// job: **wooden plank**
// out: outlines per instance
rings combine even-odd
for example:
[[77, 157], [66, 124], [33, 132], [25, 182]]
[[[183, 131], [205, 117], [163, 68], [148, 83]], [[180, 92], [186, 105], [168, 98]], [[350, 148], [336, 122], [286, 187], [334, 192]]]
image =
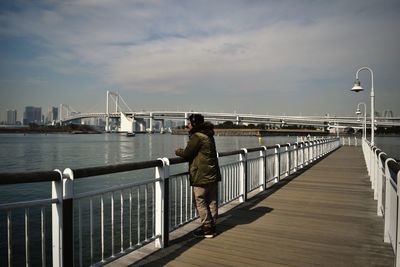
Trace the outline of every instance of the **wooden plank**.
[[249, 266], [393, 266], [394, 262], [393, 250], [390, 245], [383, 242], [383, 218], [376, 216], [376, 206], [360, 147], [343, 147], [295, 177], [289, 177], [278, 190], [270, 189], [252, 198], [247, 202], [223, 214], [218, 223], [219, 234], [214, 239], [200, 239], [194, 237], [189, 233], [171, 242], [171, 246], [156, 252], [135, 264], [139, 266]]

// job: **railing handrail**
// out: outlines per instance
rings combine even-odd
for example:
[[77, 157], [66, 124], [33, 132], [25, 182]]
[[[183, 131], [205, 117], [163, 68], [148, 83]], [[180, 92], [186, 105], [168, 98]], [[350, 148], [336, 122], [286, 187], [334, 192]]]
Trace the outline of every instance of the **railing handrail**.
[[8, 172], [4, 173], [0, 173], [0, 185], [11, 184], [29, 183], [38, 182], [48, 182], [60, 180], [60, 176], [59, 172], [55, 171], [33, 171], [31, 172], [20, 172], [12, 173]]

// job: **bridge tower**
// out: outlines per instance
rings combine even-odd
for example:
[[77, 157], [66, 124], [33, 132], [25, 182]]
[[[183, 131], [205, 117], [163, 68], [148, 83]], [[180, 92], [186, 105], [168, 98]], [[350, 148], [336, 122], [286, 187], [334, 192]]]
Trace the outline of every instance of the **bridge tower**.
[[235, 123], [236, 125], [240, 125], [240, 123], [241, 121], [239, 116], [236, 116], [236, 120]]
[[[114, 92], [109, 92], [111, 91], [107, 90], [106, 105], [106, 123], [105, 130], [106, 132], [110, 132], [110, 126], [109, 122], [110, 118], [110, 108], [109, 104], [110, 104], [109, 98], [111, 97], [112, 101], [113, 99], [115, 103], [115, 113], [118, 113], [119, 105], [119, 94]], [[113, 98], [114, 96], [115, 98], [115, 99]]]
[[184, 127], [187, 125], [189, 118], [188, 112], [187, 114], [185, 111], [184, 116], [184, 125], [183, 123]]
[[61, 126], [64, 119], [76, 114], [77, 114], [81, 113], [77, 111], [70, 106], [71, 105], [65, 104], [60, 104], [58, 115], [58, 120]]

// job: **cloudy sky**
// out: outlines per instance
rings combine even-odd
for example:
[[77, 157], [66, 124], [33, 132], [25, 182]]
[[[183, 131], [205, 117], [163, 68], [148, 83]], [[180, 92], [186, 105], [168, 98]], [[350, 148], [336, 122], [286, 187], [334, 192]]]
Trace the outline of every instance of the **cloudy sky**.
[[400, 116], [400, 1], [396, 0], [225, 0], [65, 0], [61, 1], [51, 0], [0, 0], [0, 112], [3, 119], [6, 109], [18, 109], [20, 119], [25, 105], [41, 106], [44, 112], [51, 105], [67, 104], [82, 112], [105, 111], [106, 90], [118, 91], [132, 110], [183, 110], [285, 115], [353, 115], [358, 102], [370, 102], [371, 75], [366, 70], [359, 73], [365, 91], [357, 94], [350, 92], [358, 67], [367, 66], [373, 68], [375, 81], [376, 108], [379, 112], [388, 109]]

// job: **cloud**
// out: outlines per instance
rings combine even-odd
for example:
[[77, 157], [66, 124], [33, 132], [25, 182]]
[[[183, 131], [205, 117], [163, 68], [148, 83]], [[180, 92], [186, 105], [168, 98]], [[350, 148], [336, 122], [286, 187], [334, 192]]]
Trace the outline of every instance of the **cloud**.
[[[390, 84], [391, 78], [398, 76], [399, 62], [397, 54], [400, 38], [398, 13], [400, 9], [398, 1], [378, 1], [374, 0], [354, 1], [274, 1], [179, 1], [72, 0], [68, 1], [15, 1], [8, 5], [0, 4], [0, 38], [20, 38], [38, 48], [31, 60], [23, 63], [24, 67], [65, 76], [76, 81], [79, 77], [87, 76], [104, 86], [98, 90], [112, 87], [127, 91], [151, 94], [168, 93], [181, 96], [193, 94], [197, 92], [217, 93], [224, 97], [235, 95], [238, 99], [267, 92], [270, 96], [275, 93], [290, 93], [301, 96], [302, 92], [339, 89], [354, 76], [353, 72], [361, 65], [373, 65], [381, 75], [382, 87], [395, 89], [394, 83]], [[27, 77], [40, 77], [39, 81], [46, 78], [32, 75]], [[86, 85], [81, 87], [95, 87]]]

